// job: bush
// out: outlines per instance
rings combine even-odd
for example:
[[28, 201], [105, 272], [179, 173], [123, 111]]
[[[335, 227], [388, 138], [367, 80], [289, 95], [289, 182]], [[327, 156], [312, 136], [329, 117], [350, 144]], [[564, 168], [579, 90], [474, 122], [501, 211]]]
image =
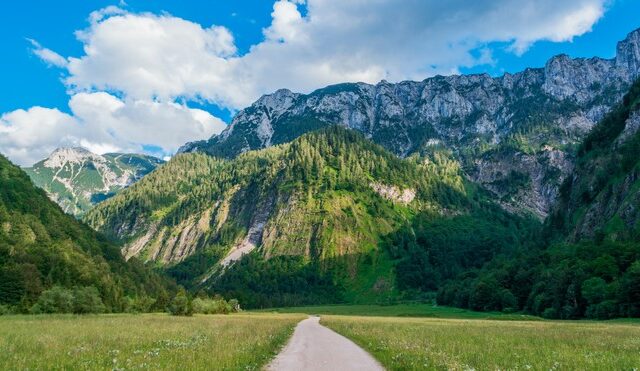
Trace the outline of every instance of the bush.
[[6, 305], [4, 305], [0, 304], [0, 316], [4, 315], [8, 315], [13, 313], [13, 312], [12, 308]]
[[105, 312], [105, 307], [103, 303], [98, 290], [92, 286], [87, 287], [78, 287], [73, 290], [73, 313], [80, 314], [97, 313], [101, 313]]
[[613, 300], [606, 300], [598, 304], [594, 304], [589, 306], [586, 311], [586, 317], [590, 318], [599, 319], [601, 320], [614, 318], [618, 316], [617, 306], [617, 302]]
[[548, 319], [556, 319], [559, 317], [558, 312], [555, 308], [550, 307], [545, 309], [542, 314], [542, 317]]
[[157, 302], [157, 300], [147, 296], [141, 296], [139, 297], [127, 297], [125, 303], [124, 311], [128, 313], [144, 313], [151, 312], [152, 309]]
[[106, 309], [97, 289], [93, 286], [83, 287], [77, 287], [73, 289], [69, 289], [59, 286], [55, 286], [50, 289], [43, 291], [35, 304], [31, 307], [30, 312], [35, 314], [44, 313], [74, 313], [78, 314], [99, 313], [103, 313]]
[[167, 308], [168, 312], [173, 315], [184, 316], [190, 316], [194, 313], [191, 299], [188, 296], [184, 289], [180, 289]]
[[236, 299], [230, 299], [229, 302], [230, 307], [231, 305], [232, 311], [233, 312], [239, 312], [242, 310], [240, 306], [239, 301]]
[[240, 306], [238, 300], [234, 299], [227, 301], [223, 298], [219, 297], [211, 298], [197, 298], [193, 300], [193, 309], [195, 313], [208, 314], [226, 314], [240, 311]]
[[45, 313], [72, 313], [74, 306], [74, 298], [71, 290], [59, 286], [55, 286], [50, 289], [43, 291], [36, 303], [31, 307], [31, 312], [36, 314]]

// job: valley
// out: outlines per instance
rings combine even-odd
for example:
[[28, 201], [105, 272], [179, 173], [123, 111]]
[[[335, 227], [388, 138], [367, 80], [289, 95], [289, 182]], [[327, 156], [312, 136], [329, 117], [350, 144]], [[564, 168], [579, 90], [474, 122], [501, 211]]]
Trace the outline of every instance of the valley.
[[598, 0], [546, 1], [487, 0], [482, 2], [277, 0], [254, 2], [87, 2], [72, 4], [27, 1], [7, 4], [0, 27], [7, 48], [0, 103], [0, 370], [435, 370], [640, 370], [640, 35], [638, 2]]
[[638, 341], [640, 326], [637, 321], [547, 321], [536, 318], [517, 319], [503, 314], [466, 316], [455, 309], [443, 307], [429, 309], [426, 305], [412, 309], [416, 311], [439, 313], [443, 318], [406, 317], [406, 310], [392, 306], [378, 307], [323, 307], [290, 309], [292, 314], [248, 312], [230, 315], [200, 315], [178, 318], [160, 314], [121, 314], [94, 316], [0, 316], [0, 367], [12, 369], [35, 368], [43, 364], [61, 368], [114, 369], [165, 369], [186, 368], [194, 370], [216, 369], [225, 370], [250, 369], [257, 370], [267, 365], [285, 345], [296, 324], [307, 317], [306, 313], [337, 313], [320, 315], [321, 324], [347, 337], [370, 353], [388, 370], [486, 369], [515, 367], [535, 370], [559, 368], [602, 369], [633, 369], [640, 364]]

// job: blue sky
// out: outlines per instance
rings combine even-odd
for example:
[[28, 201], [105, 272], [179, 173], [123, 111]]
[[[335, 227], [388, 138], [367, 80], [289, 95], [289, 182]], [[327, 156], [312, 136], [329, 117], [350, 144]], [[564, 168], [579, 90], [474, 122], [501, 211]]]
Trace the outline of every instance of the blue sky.
[[[0, 92], [0, 113], [37, 105], [58, 107], [68, 112], [68, 98], [64, 84], [60, 83], [61, 70], [49, 68], [30, 51], [31, 44], [25, 39], [34, 39], [64, 55], [82, 55], [83, 45], [74, 37], [74, 31], [87, 27], [87, 17], [93, 11], [112, 5], [119, 5], [118, 1], [74, 0], [51, 1], [41, 0], [37, 1], [13, 1], [3, 4], [3, 10], [0, 14], [0, 40], [5, 49], [0, 76], [5, 86]], [[224, 25], [233, 30], [239, 50], [245, 53], [249, 47], [262, 39], [262, 29], [269, 25], [273, 2], [262, 0], [234, 1], [215, 1], [199, 0], [177, 1], [153, 1], [127, 0], [126, 8], [135, 12], [149, 12], [160, 13], [164, 12], [205, 25], [218, 24]], [[217, 110], [216, 105], [205, 105], [206, 109]], [[229, 111], [223, 111], [224, 119], [229, 120]]]
[[373, 3], [318, 0], [179, 1], [40, 1], [7, 2], [0, 14], [1, 39], [4, 49], [0, 73], [4, 88], [0, 92], [0, 151], [21, 164], [28, 164], [60, 145], [82, 145], [97, 152], [120, 150], [169, 155], [184, 141], [206, 138], [222, 130], [233, 114], [261, 95], [282, 87], [303, 93], [336, 82], [420, 79], [437, 74], [486, 72], [495, 76], [529, 67], [540, 67], [553, 55], [564, 53], [574, 57], [614, 57], [616, 43], [640, 25], [640, 0], [537, 0], [526, 2], [511, 0], [481, 0], [475, 1], [383, 0]]

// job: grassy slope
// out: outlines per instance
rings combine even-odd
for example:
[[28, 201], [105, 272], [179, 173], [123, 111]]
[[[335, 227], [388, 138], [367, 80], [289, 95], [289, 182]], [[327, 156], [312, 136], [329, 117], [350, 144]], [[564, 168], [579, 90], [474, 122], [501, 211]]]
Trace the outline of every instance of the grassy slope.
[[295, 324], [305, 317], [300, 315], [243, 314], [220, 316], [171, 317], [163, 314], [143, 315], [57, 316], [14, 316], [0, 317], [0, 369], [73, 369], [133, 369], [244, 370], [257, 370], [267, 363], [292, 334]]
[[640, 326], [633, 324], [598, 322], [505, 321], [479, 320], [361, 317], [323, 316], [321, 323], [350, 338], [370, 352], [389, 370], [430, 370], [453, 369], [465, 370], [478, 369], [521, 369], [544, 370], [567, 369], [637, 369], [640, 365]]

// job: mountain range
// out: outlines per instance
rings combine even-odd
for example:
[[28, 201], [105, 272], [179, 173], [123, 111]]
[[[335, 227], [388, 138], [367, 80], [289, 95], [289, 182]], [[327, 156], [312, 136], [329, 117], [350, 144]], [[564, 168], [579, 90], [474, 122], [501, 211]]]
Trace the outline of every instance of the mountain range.
[[494, 78], [486, 74], [438, 76], [418, 82], [406, 81], [394, 84], [383, 81], [376, 85], [349, 83], [330, 86], [305, 95], [284, 89], [263, 97], [236, 115], [226, 130], [206, 141], [189, 143], [181, 148], [181, 152], [199, 151], [213, 155], [233, 158], [240, 153], [287, 142], [306, 132], [330, 125], [337, 124], [362, 132], [365, 136], [401, 157], [430, 151], [434, 146], [451, 149], [464, 168], [466, 176], [491, 191], [503, 206], [510, 210], [531, 212], [543, 220], [557, 198], [560, 185], [573, 169], [575, 150], [591, 129], [620, 100], [631, 84], [640, 74], [640, 30], [635, 30], [617, 44], [615, 59], [571, 58], [564, 54], [551, 58], [543, 68], [529, 68], [522, 72]]
[[[379, 246], [380, 241], [411, 221], [418, 215], [434, 223], [446, 219], [456, 226], [466, 225], [456, 236], [441, 236], [432, 243], [440, 248], [465, 249], [474, 265], [488, 259], [500, 249], [487, 244], [520, 245], [529, 229], [535, 229], [536, 221], [509, 215], [491, 202], [488, 194], [463, 177], [459, 164], [446, 152], [437, 152], [427, 157], [400, 158], [368, 140], [360, 133], [336, 125], [303, 135], [289, 143], [262, 150], [244, 153], [231, 160], [196, 153], [179, 155], [125, 191], [93, 208], [84, 218], [91, 226], [115, 240], [123, 242], [126, 257], [136, 256], [168, 266], [171, 275], [186, 286], [224, 292], [239, 298], [247, 305], [262, 306], [303, 304], [309, 301], [338, 300], [364, 300], [397, 295], [390, 255]], [[248, 267], [245, 253], [258, 260]], [[488, 240], [474, 243], [473, 236], [487, 236]], [[246, 287], [260, 287], [258, 291], [246, 292]], [[321, 287], [307, 284], [310, 279]], [[262, 271], [269, 279], [259, 276]]]
[[[640, 29], [618, 43], [614, 59], [554, 57], [543, 67], [493, 78], [487, 75], [438, 76], [419, 82], [344, 83], [301, 95], [284, 89], [263, 97], [239, 113], [222, 133], [204, 141], [188, 143], [165, 165], [156, 159], [133, 155], [95, 155], [81, 149], [61, 149], [27, 171], [66, 210], [81, 217], [73, 227], [86, 232], [85, 222], [99, 233], [65, 235], [72, 241], [85, 238], [99, 240], [106, 252], [118, 245], [128, 264], [115, 258], [119, 267], [139, 267], [153, 283], [153, 273], [138, 265], [140, 260], [154, 266], [188, 289], [239, 298], [246, 308], [345, 302], [384, 303], [400, 300], [434, 300], [438, 303], [477, 310], [522, 311], [550, 318], [640, 316]], [[42, 228], [57, 231], [62, 212], [43, 199], [44, 193], [25, 183], [26, 175], [5, 162], [12, 192], [23, 187], [34, 196], [6, 195], [2, 217], [5, 241], [19, 235], [20, 246], [27, 246], [24, 260], [10, 263], [16, 266], [38, 260], [30, 249], [51, 236], [56, 247], [60, 233], [37, 234]], [[37, 227], [26, 204], [15, 208], [13, 198], [55, 210], [39, 216]], [[11, 219], [17, 214], [24, 222], [19, 234]]]

